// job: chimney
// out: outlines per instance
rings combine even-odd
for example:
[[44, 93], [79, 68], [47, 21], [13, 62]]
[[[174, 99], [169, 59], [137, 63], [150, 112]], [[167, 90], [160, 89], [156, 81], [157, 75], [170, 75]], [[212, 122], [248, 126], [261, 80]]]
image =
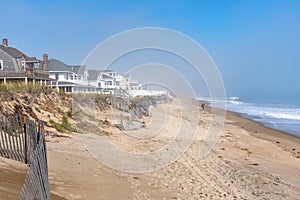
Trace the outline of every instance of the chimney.
[[8, 47], [8, 40], [7, 39], [3, 39], [2, 41], [2, 45], [6, 47]]
[[46, 70], [44, 71], [48, 70], [48, 54], [44, 53], [46, 54], [43, 54], [43, 70]]

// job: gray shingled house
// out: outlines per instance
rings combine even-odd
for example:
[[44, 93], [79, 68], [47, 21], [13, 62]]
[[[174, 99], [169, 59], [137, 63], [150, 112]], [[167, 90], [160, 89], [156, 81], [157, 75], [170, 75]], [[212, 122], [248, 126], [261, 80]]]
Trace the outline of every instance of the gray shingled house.
[[47, 69], [48, 61], [48, 55], [46, 54], [43, 55], [43, 61], [39, 60], [34, 57], [30, 57], [25, 54], [19, 50], [15, 48], [8, 46], [8, 42], [7, 38], [2, 40], [2, 45], [0, 45], [0, 83], [14, 82], [18, 81], [33, 82], [31, 83], [40, 82], [46, 83], [47, 80], [49, 80], [49, 74]]

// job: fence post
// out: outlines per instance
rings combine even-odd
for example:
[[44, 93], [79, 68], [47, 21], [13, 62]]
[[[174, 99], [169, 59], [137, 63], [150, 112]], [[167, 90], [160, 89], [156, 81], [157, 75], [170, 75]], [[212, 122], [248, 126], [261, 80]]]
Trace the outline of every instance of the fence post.
[[36, 144], [40, 143], [39, 142], [40, 136], [40, 123], [38, 119], [37, 119], [35, 124], [37, 124], [37, 140]]
[[36, 119], [35, 122], [35, 126], [38, 126], [34, 129], [36, 129], [36, 144], [38, 144], [40, 140], [40, 123], [38, 119]]
[[123, 116], [122, 112], [120, 115], [121, 121], [120, 119], [121, 123], [121, 130], [124, 131], [123, 117]]
[[23, 120], [24, 128], [24, 137], [25, 139], [24, 144], [25, 158], [25, 164], [28, 164], [28, 160], [27, 153], [28, 150], [26, 149], [28, 148], [27, 145], [27, 138], [26, 123], [26, 119], [27, 121], [26, 116], [24, 116], [24, 122]]

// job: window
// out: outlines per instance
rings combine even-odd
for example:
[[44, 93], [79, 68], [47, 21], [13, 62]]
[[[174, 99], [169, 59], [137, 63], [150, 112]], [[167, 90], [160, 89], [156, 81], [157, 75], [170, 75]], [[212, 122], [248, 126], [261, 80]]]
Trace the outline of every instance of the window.
[[3, 70], [3, 60], [0, 60], [0, 70]]
[[59, 74], [55, 74], [55, 79], [58, 80], [59, 78]]
[[108, 80], [107, 85], [113, 85], [112, 82], [113, 81], [109, 81]]
[[21, 61], [21, 69], [25, 70], [25, 61]]
[[66, 92], [72, 92], [72, 87], [66, 87]]

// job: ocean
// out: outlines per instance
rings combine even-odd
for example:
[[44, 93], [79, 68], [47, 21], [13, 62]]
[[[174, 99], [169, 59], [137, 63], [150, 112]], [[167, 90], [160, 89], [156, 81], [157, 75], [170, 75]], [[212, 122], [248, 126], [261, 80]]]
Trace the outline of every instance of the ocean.
[[[295, 103], [281, 101], [280, 103], [276, 102], [276, 103], [271, 101], [253, 100], [245, 99], [237, 97], [230, 97], [225, 100], [226, 104], [226, 110], [231, 111], [238, 113], [243, 117], [251, 119], [255, 121], [259, 122], [265, 126], [275, 129], [300, 137], [300, 105]], [[201, 99], [204, 100], [208, 99]]]

